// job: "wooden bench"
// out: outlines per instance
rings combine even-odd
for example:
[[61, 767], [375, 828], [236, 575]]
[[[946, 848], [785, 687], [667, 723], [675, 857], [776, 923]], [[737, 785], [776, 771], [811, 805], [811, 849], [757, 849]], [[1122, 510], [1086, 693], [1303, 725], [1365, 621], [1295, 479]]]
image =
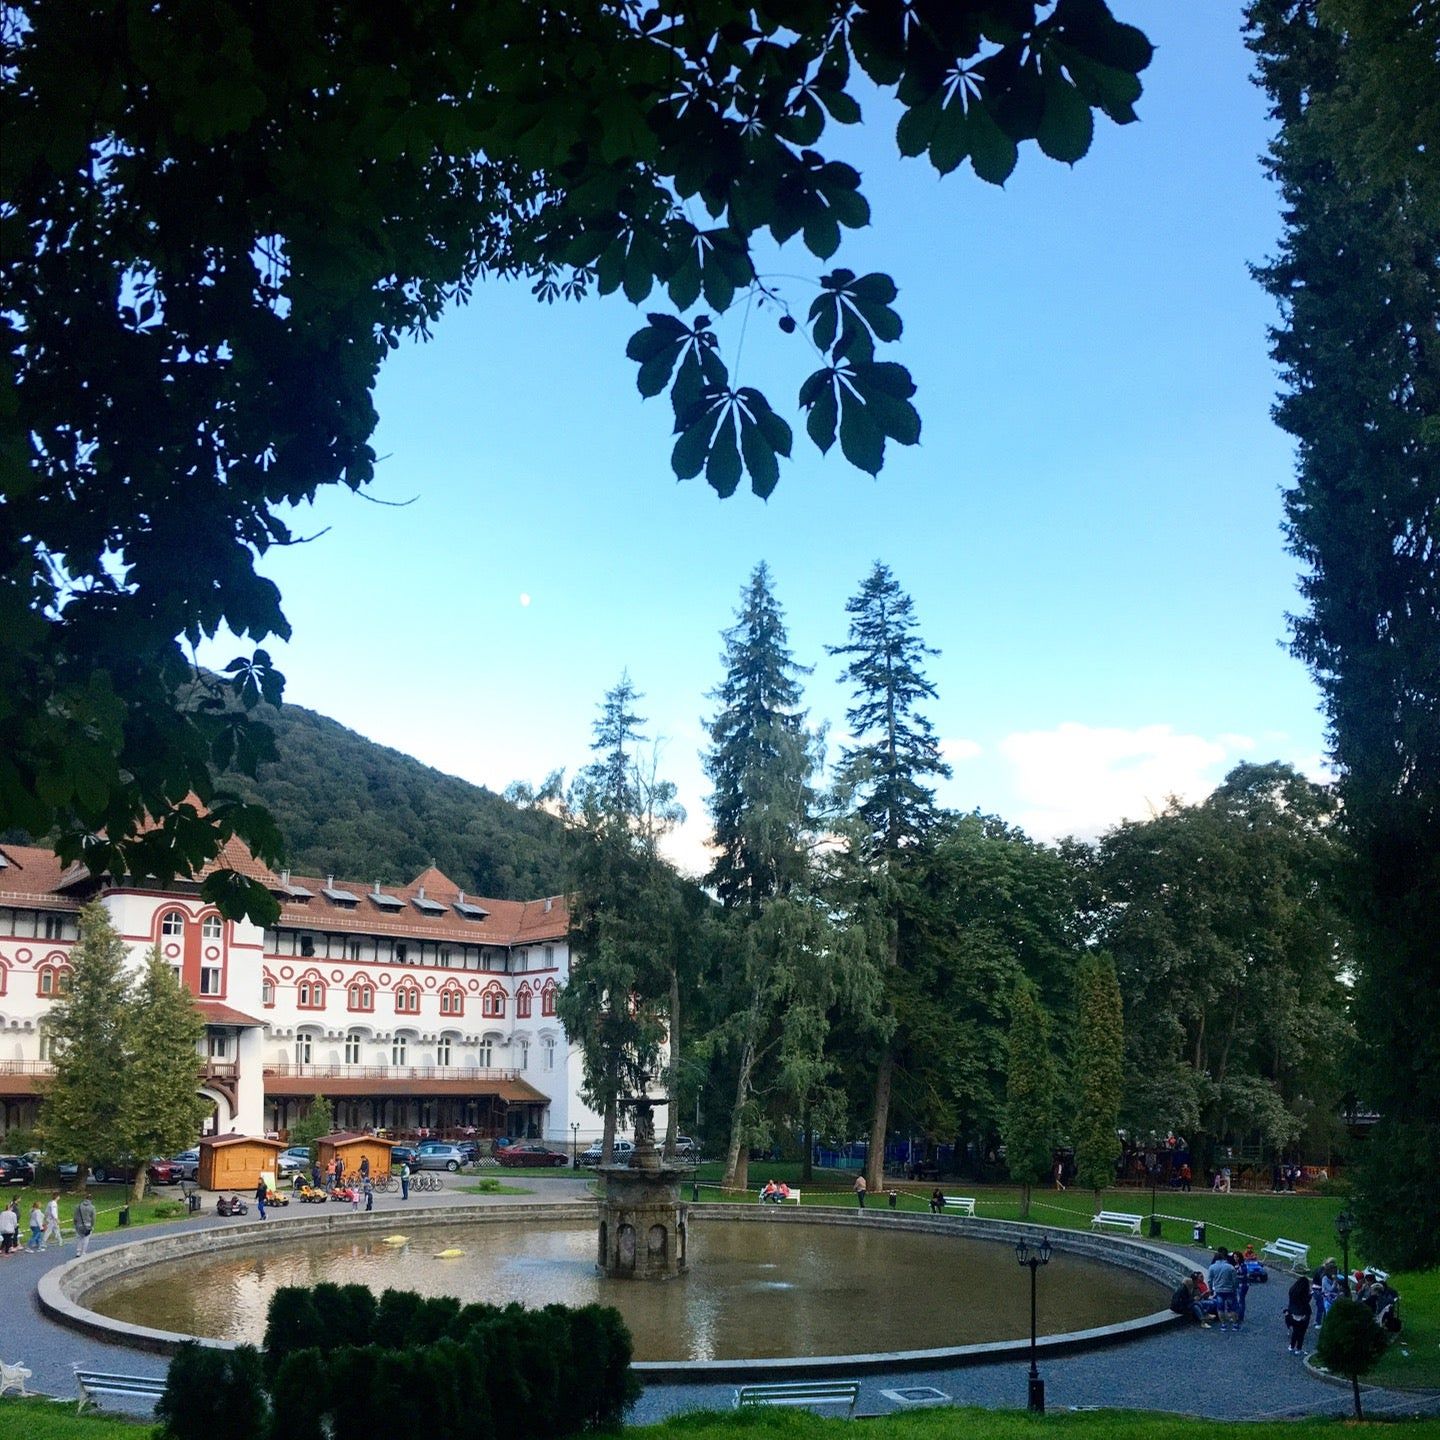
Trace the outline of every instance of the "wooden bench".
[[1092, 1217], [1091, 1228], [1112, 1227], [1124, 1230], [1137, 1236], [1141, 1233], [1142, 1215], [1123, 1212], [1102, 1211]]
[[942, 1197], [945, 1210], [954, 1209], [973, 1218], [975, 1214], [975, 1198], [969, 1197], [946, 1195]]
[[856, 1381], [813, 1381], [758, 1384], [740, 1387], [736, 1392], [735, 1405], [737, 1409], [765, 1406], [804, 1406], [844, 1404], [851, 1413], [857, 1402], [860, 1386]]
[[1300, 1274], [1308, 1268], [1308, 1257], [1309, 1245], [1294, 1241], [1280, 1238], [1264, 1244], [1261, 1248], [1261, 1254], [1271, 1255], [1289, 1265], [1291, 1269]]
[[0, 1396], [8, 1389], [15, 1388], [20, 1396], [29, 1396], [25, 1386], [25, 1381], [32, 1376], [32, 1371], [21, 1363], [10, 1364], [0, 1361]]
[[165, 1377], [146, 1377], [88, 1370], [74, 1365], [74, 1376], [80, 1391], [76, 1412], [84, 1409], [87, 1404], [97, 1404], [95, 1396], [106, 1394], [153, 1400], [159, 1400], [167, 1386]]

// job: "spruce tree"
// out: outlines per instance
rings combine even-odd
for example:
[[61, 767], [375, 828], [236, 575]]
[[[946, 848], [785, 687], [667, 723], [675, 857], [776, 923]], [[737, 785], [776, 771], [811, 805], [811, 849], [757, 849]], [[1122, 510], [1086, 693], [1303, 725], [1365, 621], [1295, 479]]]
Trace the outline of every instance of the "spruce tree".
[[1123, 1003], [1113, 960], [1101, 951], [1085, 954], [1078, 966], [1073, 1061], [1076, 1092], [1076, 1113], [1073, 1131], [1077, 1183], [1096, 1192], [1113, 1181], [1120, 1146], [1118, 1130], [1123, 1084], [1124, 1041], [1123, 1034]]
[[169, 1155], [191, 1144], [199, 1132], [210, 1105], [198, 1092], [200, 1063], [198, 1049], [205, 1028], [192, 999], [156, 946], [151, 948], [123, 1019], [125, 1066], [117, 1125], [128, 1152], [136, 1157], [132, 1199], [137, 1204], [143, 1194], [145, 1179], [144, 1162], [153, 1155]]
[[714, 1045], [733, 1054], [735, 1067], [724, 1184], [744, 1188], [758, 1073], [814, 1084], [825, 1033], [825, 1014], [830, 993], [825, 926], [810, 885], [809, 849], [814, 830], [812, 777], [815, 762], [801, 702], [800, 677], [809, 672], [795, 662], [767, 568], [762, 562], [749, 577], [733, 627], [723, 632], [725, 675], [712, 695], [719, 707], [708, 725], [711, 745], [703, 760], [713, 788], [709, 801], [716, 858], [707, 879], [734, 925], [734, 961], [725, 1014], [713, 1037]]
[[1002, 1127], [1008, 1173], [1022, 1188], [1021, 1217], [1029, 1217], [1032, 1186], [1043, 1181], [1051, 1171], [1056, 1137], [1057, 1100], [1055, 1066], [1050, 1049], [1050, 1026], [1048, 1017], [1031, 983], [1022, 981], [1015, 991], [1007, 1054], [1006, 1102]]
[[829, 654], [849, 657], [842, 679], [850, 683], [855, 699], [846, 716], [855, 743], [843, 750], [836, 783], [852, 817], [850, 849], [881, 936], [879, 962], [886, 993], [880, 1012], [874, 1017], [873, 1042], [877, 1052], [867, 1162], [867, 1182], [873, 1190], [881, 1187], [896, 1053], [895, 990], [910, 959], [902, 940], [905, 899], [914, 862], [933, 831], [937, 816], [933, 792], [924, 781], [949, 776], [934, 730], [920, 707], [937, 694], [924, 672], [924, 657], [940, 653], [921, 640], [912, 600], [901, 590], [887, 566], [878, 562], [846, 608], [851, 618], [847, 643], [829, 648]]
[[127, 1023], [132, 990], [124, 969], [128, 949], [101, 905], [92, 902], [79, 915], [80, 940], [72, 952], [69, 991], [52, 1008], [45, 1022], [54, 1058], [54, 1074], [47, 1089], [40, 1124], [46, 1150], [56, 1160], [75, 1160], [83, 1166], [125, 1158], [119, 1121], [124, 1097], [127, 1060]]

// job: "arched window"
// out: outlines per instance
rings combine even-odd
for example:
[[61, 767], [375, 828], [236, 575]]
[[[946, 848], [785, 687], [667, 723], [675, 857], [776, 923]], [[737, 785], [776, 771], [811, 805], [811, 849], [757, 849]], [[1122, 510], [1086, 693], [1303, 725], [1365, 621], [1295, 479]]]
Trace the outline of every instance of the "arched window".
[[419, 1014], [420, 1009], [420, 1001], [421, 997], [419, 987], [413, 982], [402, 983], [395, 991], [395, 1009], [397, 1013]]
[[38, 971], [38, 994], [42, 997], [50, 998], [69, 994], [71, 973], [69, 965], [45, 965]]
[[545, 986], [542, 992], [542, 999], [541, 1012], [543, 1016], [556, 1016], [556, 998], [558, 991], [558, 986], [551, 980]]
[[353, 981], [348, 988], [348, 1008], [353, 1011], [373, 1011], [375, 995], [374, 987], [365, 981]]
[[267, 1008], [273, 1008], [275, 1004], [276, 984], [274, 977], [265, 971], [262, 976], [261, 995], [262, 1005]]
[[344, 1045], [344, 1063], [349, 1064], [359, 1064], [361, 1060], [362, 1046], [362, 1037], [359, 1032], [353, 1031], [346, 1035]]
[[394, 1036], [392, 1040], [392, 1065], [405, 1065], [407, 1061], [407, 1051], [408, 1045], [407, 1038], [404, 1034]]
[[504, 990], [499, 985], [492, 985], [482, 993], [482, 1015], [489, 1018], [497, 1018], [504, 1017], [506, 1010], [506, 998]]
[[202, 922], [201, 931], [202, 939], [206, 941], [220, 941], [223, 934], [223, 923], [219, 915], [211, 914], [206, 916]]
[[532, 993], [528, 985], [522, 985], [516, 995], [516, 1008], [517, 1018], [530, 1018], [532, 1011]]
[[8, 984], [9, 964], [0, 957], [0, 996], [7, 994]]
[[441, 990], [439, 997], [441, 1016], [462, 1016], [464, 1012], [464, 994], [458, 985], [450, 984]]
[[300, 977], [297, 988], [297, 1007], [304, 1009], [324, 1009], [326, 1002], [326, 985], [317, 971], [309, 971]]
[[184, 916], [182, 912], [172, 910], [165, 914], [161, 923], [161, 933], [162, 937], [177, 938], [184, 934]]

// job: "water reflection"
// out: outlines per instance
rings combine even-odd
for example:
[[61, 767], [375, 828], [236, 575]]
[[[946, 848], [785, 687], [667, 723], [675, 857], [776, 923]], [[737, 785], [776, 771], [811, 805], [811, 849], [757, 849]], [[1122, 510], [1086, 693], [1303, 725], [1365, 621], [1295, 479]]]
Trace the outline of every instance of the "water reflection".
[[[275, 1242], [263, 1249], [227, 1252], [148, 1268], [92, 1294], [86, 1304], [106, 1316], [166, 1330], [260, 1343], [270, 1297], [279, 1286], [331, 1280], [495, 1303], [605, 1303], [619, 1307], [633, 1333], [638, 1360], [747, 1358], [929, 1348], [1029, 1336], [1029, 1288], [1008, 1247], [951, 1237], [860, 1228], [789, 1224], [757, 1225], [710, 1220], [691, 1224], [689, 1274], [670, 1282], [630, 1283], [608, 1279], [595, 1270], [593, 1227], [531, 1221], [425, 1227], [403, 1246], [334, 1237]], [[1040, 1331], [1057, 1334], [1148, 1314], [1163, 1302], [1153, 1281], [1064, 1253], [1047, 1269], [1040, 1287]], [[440, 1262], [433, 1256], [453, 1246], [465, 1254]]]

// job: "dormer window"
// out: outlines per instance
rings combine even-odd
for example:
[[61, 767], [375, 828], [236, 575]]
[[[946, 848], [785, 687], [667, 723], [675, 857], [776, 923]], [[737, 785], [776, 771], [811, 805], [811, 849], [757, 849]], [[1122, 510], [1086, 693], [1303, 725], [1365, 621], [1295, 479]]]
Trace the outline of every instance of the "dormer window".
[[202, 922], [201, 931], [202, 940], [219, 942], [223, 937], [223, 923], [219, 915], [212, 914], [206, 916]]
[[184, 916], [182, 912], [172, 910], [165, 914], [161, 923], [161, 936], [168, 938], [177, 938], [183, 935], [184, 929]]

